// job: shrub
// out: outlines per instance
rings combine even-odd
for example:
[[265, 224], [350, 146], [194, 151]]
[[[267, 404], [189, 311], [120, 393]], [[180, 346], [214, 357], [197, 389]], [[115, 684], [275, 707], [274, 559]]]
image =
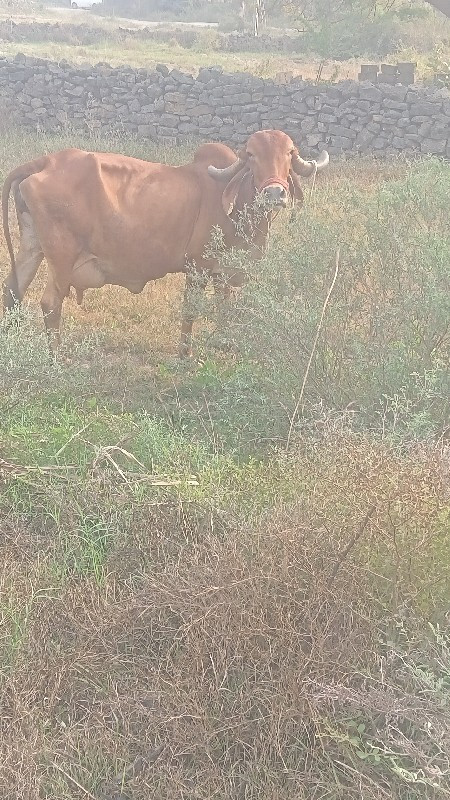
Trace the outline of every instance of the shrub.
[[[239, 358], [241, 380], [246, 364], [248, 411], [245, 424], [258, 426], [270, 414], [273, 435], [283, 436], [306, 369], [323, 304], [331, 278], [336, 250], [340, 248], [340, 272], [321, 332], [309, 378], [308, 401], [336, 409], [351, 407], [360, 423], [405, 436], [426, 436], [444, 431], [448, 412], [448, 286], [450, 255], [450, 245], [446, 230], [448, 167], [437, 160], [410, 164], [405, 179], [389, 181], [370, 196], [345, 183], [336, 188], [317, 189], [316, 198], [298, 216], [294, 215], [288, 232], [274, 233], [269, 251], [260, 263], [249, 265], [245, 257], [235, 253], [224, 257], [225, 268], [240, 258], [243, 269], [251, 269], [252, 279], [238, 297], [226, 322], [219, 324], [212, 340], [226, 330], [227, 344]], [[325, 215], [321, 211], [321, 203], [328, 209]]]

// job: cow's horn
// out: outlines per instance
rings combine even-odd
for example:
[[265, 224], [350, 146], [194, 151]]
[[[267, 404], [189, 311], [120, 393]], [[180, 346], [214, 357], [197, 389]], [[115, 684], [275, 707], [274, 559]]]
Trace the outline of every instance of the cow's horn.
[[225, 168], [218, 168], [212, 165], [208, 166], [208, 174], [214, 179], [220, 181], [227, 181], [234, 177], [239, 171], [243, 166], [244, 162], [238, 159], [233, 164]]
[[298, 154], [292, 155], [292, 167], [294, 172], [304, 177], [308, 177], [312, 175], [315, 170], [318, 172], [326, 167], [329, 162], [329, 155], [327, 151], [323, 150], [320, 154], [317, 160], [309, 161], [304, 161]]

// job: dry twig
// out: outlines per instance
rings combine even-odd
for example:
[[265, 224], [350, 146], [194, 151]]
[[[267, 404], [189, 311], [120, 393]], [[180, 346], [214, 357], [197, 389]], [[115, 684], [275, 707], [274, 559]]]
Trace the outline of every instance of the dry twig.
[[336, 252], [335, 263], [335, 269], [332, 281], [322, 308], [321, 314], [306, 369], [303, 380], [299, 397], [290, 420], [290, 425], [286, 445], [286, 451], [288, 451], [292, 437], [293, 429], [298, 412], [303, 399], [304, 392], [310, 369], [317, 345], [325, 314], [338, 275], [340, 263], [340, 249], [338, 248]]

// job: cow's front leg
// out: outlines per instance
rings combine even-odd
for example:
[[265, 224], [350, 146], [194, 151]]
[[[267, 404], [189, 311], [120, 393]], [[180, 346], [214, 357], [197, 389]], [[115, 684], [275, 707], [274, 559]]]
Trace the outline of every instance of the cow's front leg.
[[231, 345], [228, 335], [227, 327], [229, 323], [230, 305], [230, 301], [235, 300], [241, 288], [245, 281], [243, 273], [239, 272], [228, 274], [220, 272], [213, 272], [213, 281], [215, 297], [217, 328], [219, 336], [218, 349], [226, 352], [230, 350]]
[[179, 356], [183, 358], [192, 356], [192, 333], [194, 321], [199, 317], [196, 300], [205, 289], [208, 282], [208, 275], [194, 272], [187, 272], [182, 309], [182, 317], [181, 336], [179, 348]]
[[214, 272], [213, 277], [213, 283], [216, 302], [217, 307], [220, 308], [220, 305], [230, 300], [232, 293], [233, 288], [226, 276], [222, 273]]

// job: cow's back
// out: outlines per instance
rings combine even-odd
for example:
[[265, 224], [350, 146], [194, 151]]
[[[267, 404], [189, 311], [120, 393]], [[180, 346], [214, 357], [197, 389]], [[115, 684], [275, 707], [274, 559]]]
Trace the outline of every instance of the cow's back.
[[65, 259], [65, 269], [89, 254], [96, 258], [107, 274], [105, 282], [122, 284], [151, 280], [170, 272], [181, 271], [199, 213], [202, 196], [200, 181], [192, 168], [167, 166], [115, 154], [67, 150], [50, 156], [45, 169], [22, 182], [20, 190], [30, 211], [45, 254], [52, 263]]

